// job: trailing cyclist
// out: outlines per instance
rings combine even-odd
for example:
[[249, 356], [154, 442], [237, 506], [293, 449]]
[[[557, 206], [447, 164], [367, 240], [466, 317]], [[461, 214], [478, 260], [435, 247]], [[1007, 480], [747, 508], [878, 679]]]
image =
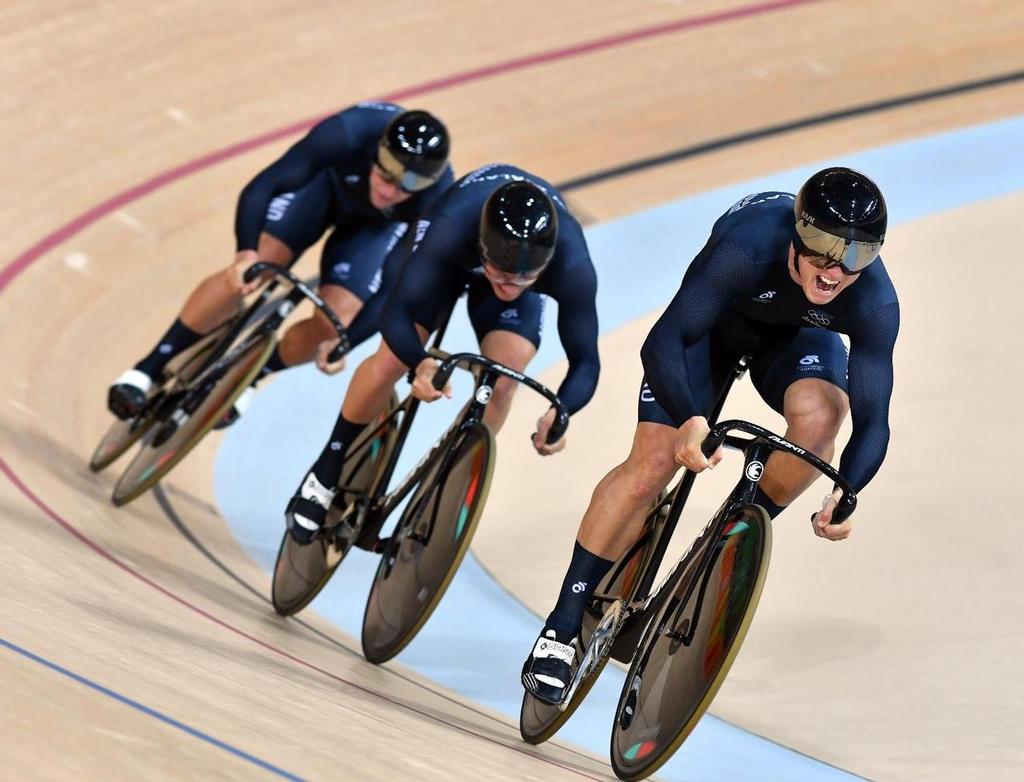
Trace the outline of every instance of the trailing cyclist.
[[[108, 407], [118, 418], [129, 419], [138, 414], [167, 363], [234, 315], [242, 298], [261, 284], [263, 277], [245, 284], [242, 274], [258, 259], [289, 267], [330, 228], [321, 258], [319, 294], [348, 328], [352, 346], [376, 333], [378, 311], [363, 311], [364, 303], [380, 290], [383, 260], [397, 245], [409, 226], [454, 180], [448, 163], [449, 139], [445, 126], [427, 111], [406, 111], [392, 103], [361, 103], [321, 121], [279, 159], [257, 175], [240, 193], [235, 217], [236, 253], [230, 266], [204, 279], [190, 295], [177, 319], [146, 356], [117, 379], [109, 390]], [[334, 331], [324, 315], [318, 313], [289, 327], [264, 368], [262, 376], [317, 358], [322, 370]], [[236, 403], [231, 420], [240, 414], [248, 400], [250, 389]]]
[[[570, 366], [557, 394], [571, 415], [587, 404], [595, 390], [599, 374], [598, 325], [595, 302], [597, 279], [580, 225], [570, 213], [559, 193], [546, 181], [511, 165], [493, 164], [477, 170], [456, 182], [417, 225], [414, 244], [383, 307], [379, 326], [383, 339], [378, 351], [363, 362], [355, 372], [330, 438], [285, 511], [289, 529], [297, 542], [309, 543], [320, 529], [334, 495], [347, 448], [386, 407], [395, 383], [413, 369], [412, 395], [428, 403], [452, 392], [435, 390], [432, 380], [439, 364], [424, 351], [425, 341], [467, 287], [469, 316], [485, 356], [516, 371], [523, 371], [539, 347], [545, 294], [559, 303], [558, 332]], [[483, 421], [496, 433], [505, 420], [516, 384], [503, 377], [495, 386]], [[556, 414], [552, 407], [540, 417], [533, 443], [539, 454], [548, 455], [562, 450], [566, 438], [550, 445], [545, 441]]]
[[[613, 563], [639, 537], [649, 504], [665, 489], [681, 465], [696, 473], [715, 466], [722, 457], [721, 448], [707, 460], [700, 449], [709, 429], [705, 416], [732, 367], [741, 356], [751, 356], [750, 377], [761, 397], [787, 420], [786, 439], [829, 462], [841, 423], [850, 409], [854, 431], [842, 455], [840, 470], [857, 493], [872, 479], [883, 461], [889, 438], [888, 412], [893, 383], [892, 355], [900, 321], [897, 295], [879, 255], [888, 223], [885, 201], [875, 182], [848, 168], [828, 168], [813, 175], [796, 196], [782, 192], [756, 193], [738, 202], [716, 221], [707, 243], [689, 266], [677, 293], [648, 336], [640, 352], [645, 374], [639, 396], [639, 419], [629, 456], [600, 481], [581, 523], [572, 558], [556, 603], [522, 670], [523, 687], [545, 702], [557, 703], [571, 681], [578, 657], [578, 638], [586, 605]], [[774, 518], [809, 486], [818, 472], [795, 457], [777, 453], [769, 459], [755, 499]], [[812, 526], [817, 536], [838, 541], [849, 536], [853, 519], [830, 525], [841, 491], [834, 488]], [[849, 335], [849, 355], [839, 335]]]

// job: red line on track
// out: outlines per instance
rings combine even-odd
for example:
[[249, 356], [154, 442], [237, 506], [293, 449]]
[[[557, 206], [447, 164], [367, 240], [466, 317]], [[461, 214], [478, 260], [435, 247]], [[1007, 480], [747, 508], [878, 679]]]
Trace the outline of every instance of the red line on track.
[[[661, 24], [469, 70], [404, 88], [380, 97], [380, 99], [396, 101], [449, 88], [537, 65], [549, 63], [661, 36], [815, 3], [823, 0], [770, 0], [723, 11]], [[318, 115], [214, 151], [163, 172], [100, 203], [45, 236], [17, 257], [0, 271], [0, 293], [4, 290], [17, 276], [40, 257], [108, 214], [173, 182], [264, 145], [289, 137], [307, 129], [324, 117]]]
[[[476, 81], [529, 67], [553, 62], [660, 36], [814, 3], [822, 0], [770, 0], [715, 13], [679, 20], [457, 73], [443, 78], [411, 86], [380, 97], [395, 101]], [[0, 294], [25, 270], [45, 254], [112, 212], [178, 180], [231, 158], [305, 130], [322, 117], [316, 117], [291, 124], [212, 152], [163, 172], [102, 202], [46, 235], [4, 267], [0, 273]], [[588, 779], [600, 779], [513, 745], [507, 745], [371, 689], [364, 687], [272, 645], [223, 620], [166, 588], [135, 569], [93, 540], [54, 511], [22, 481], [1, 456], [0, 470], [18, 490], [48, 517], [89, 548], [112, 564], [174, 601], [227, 630], [279, 656], [360, 691], [484, 741], [494, 743]]]
[[585, 779], [598, 780], [602, 779], [522, 748], [499, 741], [373, 689], [354, 682], [306, 660], [281, 649], [235, 626], [164, 587], [131, 566], [88, 536], [53, 510], [18, 477], [2, 457], [0, 457], [0, 470], [38, 509], [86, 546], [118, 568], [175, 602], [230, 632], [255, 644], [268, 651], [296, 664], [326, 676], [333, 680], [366, 694], [473, 737], [500, 746], [577, 775]]

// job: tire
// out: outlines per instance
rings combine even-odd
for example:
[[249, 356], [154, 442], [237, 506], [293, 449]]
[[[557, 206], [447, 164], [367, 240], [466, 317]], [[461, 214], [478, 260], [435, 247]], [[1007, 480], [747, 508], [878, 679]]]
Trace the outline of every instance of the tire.
[[[328, 534], [318, 536], [311, 544], [304, 546], [295, 542], [286, 529], [283, 535], [273, 573], [271, 597], [276, 612], [283, 616], [290, 616], [305, 608], [325, 586], [350, 549], [354, 536], [341, 546]], [[345, 492], [338, 491], [324, 526], [328, 530], [338, 524], [348, 504], [362, 496], [372, 495], [381, 466], [387, 463], [397, 443], [399, 423], [397, 418], [392, 418], [384, 432], [375, 433], [374, 429], [379, 423], [371, 425], [353, 444], [354, 458], [345, 462], [338, 486], [345, 486]], [[388, 410], [380, 418], [387, 416], [398, 404], [397, 398], [393, 393]], [[369, 435], [374, 435], [373, 440], [363, 451], [359, 450]]]
[[[592, 600], [585, 611], [580, 635], [581, 645], [585, 651], [612, 598], [621, 599], [627, 605], [634, 599], [636, 589], [663, 527], [667, 512], [667, 508], [649, 517], [645, 533], [611, 568], [595, 590], [595, 594], [604, 597]], [[624, 646], [619, 637], [628, 625], [623, 623], [614, 642], [604, 653], [594, 669], [579, 686], [563, 710], [539, 700], [528, 692], [524, 692], [520, 715], [520, 734], [525, 742], [536, 745], [549, 740], [578, 709], [598, 679], [611, 656], [624, 662], [631, 660], [636, 641], [628, 650], [628, 656], [622, 659], [620, 650]]]
[[156, 419], [151, 415], [143, 415], [135, 419], [127, 420], [115, 419], [96, 447], [89, 461], [89, 469], [93, 472], [100, 472], [119, 458], [147, 432]]
[[[617, 776], [624, 780], [637, 780], [654, 774], [682, 744], [704, 714], [724, 680], [745, 637], [760, 598], [770, 558], [771, 528], [765, 512], [759, 506], [745, 506], [731, 516], [722, 533], [713, 540], [707, 531], [666, 587], [668, 593], [644, 632], [621, 693], [611, 735], [611, 764]], [[679, 637], [690, 632], [689, 623], [701, 590], [704, 572], [699, 567], [709, 544], [716, 546], [696, 626], [688, 646]], [[685, 605], [680, 606], [693, 581], [697, 581]]]
[[[470, 545], [489, 490], [495, 455], [494, 437], [486, 426], [480, 422], [467, 431], [456, 435], [435, 461], [413, 493], [383, 555], [367, 600], [362, 632], [363, 655], [371, 662], [382, 663], [397, 655], [415, 636], [439, 603]], [[424, 539], [430, 523], [432, 518], [434, 527]]]
[[234, 402], [256, 377], [270, 355], [276, 343], [274, 335], [268, 333], [257, 338], [245, 347], [221, 376], [193, 413], [163, 443], [153, 446], [154, 438], [168, 419], [151, 429], [140, 450], [116, 484], [112, 494], [112, 501], [117, 506], [122, 506], [147, 491], [169, 473], [230, 409]]

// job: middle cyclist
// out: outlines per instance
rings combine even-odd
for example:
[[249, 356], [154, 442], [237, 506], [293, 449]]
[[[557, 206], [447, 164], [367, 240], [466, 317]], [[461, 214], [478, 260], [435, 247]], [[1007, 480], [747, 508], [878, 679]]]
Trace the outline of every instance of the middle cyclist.
[[[363, 361], [355, 371], [332, 434], [287, 507], [286, 518], [292, 537], [302, 545], [311, 542], [322, 525], [340, 477], [346, 449], [386, 407], [394, 386], [411, 368], [415, 373], [411, 393], [427, 403], [452, 394], [448, 386], [441, 393], [432, 384], [439, 365], [424, 349], [425, 341], [467, 287], [469, 316], [484, 355], [516, 371], [523, 371], [539, 347], [545, 293], [558, 303], [558, 330], [570, 367], [557, 393], [571, 415], [586, 405], [596, 389], [599, 372], [596, 275], [580, 225], [570, 213], [559, 193], [546, 181], [511, 165], [494, 164], [478, 169], [455, 183], [418, 223], [411, 252], [404, 260], [381, 314], [380, 329], [383, 339], [377, 352]], [[496, 433], [506, 418], [516, 384], [508, 378], [498, 380], [483, 420]], [[533, 445], [544, 456], [564, 449], [565, 437], [550, 446], [544, 441], [556, 415], [552, 407], [539, 419]]]

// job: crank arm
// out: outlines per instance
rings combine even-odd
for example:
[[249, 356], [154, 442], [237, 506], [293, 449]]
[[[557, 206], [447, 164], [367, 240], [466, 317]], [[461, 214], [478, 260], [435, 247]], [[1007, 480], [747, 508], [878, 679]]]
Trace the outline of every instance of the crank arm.
[[614, 641], [623, 617], [624, 601], [619, 598], [608, 608], [593, 633], [583, 657], [570, 685], [563, 698], [558, 705], [559, 711], [565, 711], [571, 701], [584, 680], [591, 674]]

